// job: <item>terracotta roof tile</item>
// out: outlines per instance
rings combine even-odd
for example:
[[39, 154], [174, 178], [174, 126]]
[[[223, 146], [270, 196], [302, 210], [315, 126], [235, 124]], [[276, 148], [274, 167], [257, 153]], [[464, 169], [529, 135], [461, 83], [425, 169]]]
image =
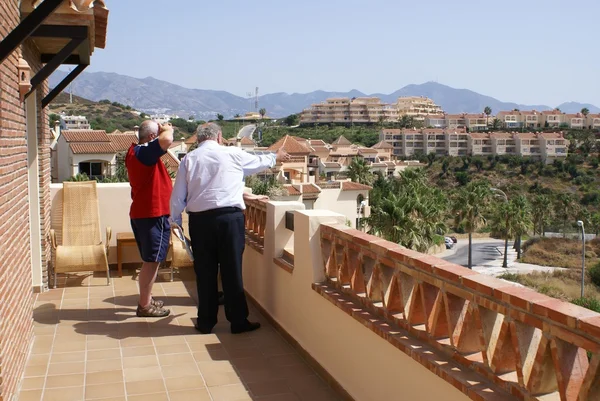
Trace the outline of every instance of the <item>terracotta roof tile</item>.
[[176, 174], [178, 170], [180, 162], [179, 161], [176, 156], [169, 151], [167, 151], [167, 153], [162, 156], [161, 159], [165, 165], [165, 166], [170, 174]]
[[474, 139], [488, 139], [490, 138], [490, 134], [486, 133], [470, 133], [470, 137]]
[[293, 196], [298, 196], [302, 194], [294, 185], [284, 185], [283, 187], [288, 191], [288, 195]]
[[388, 142], [384, 141], [381, 141], [376, 144], [372, 146], [372, 149], [393, 149], [393, 145]]
[[562, 133], [556, 132], [545, 132], [539, 134], [539, 137], [546, 139], [562, 139], [563, 137]]
[[104, 130], [62, 130], [61, 134], [67, 142], [110, 142], [110, 139], [107, 134]]
[[376, 154], [379, 152], [375, 149], [369, 148], [359, 148], [358, 152], [361, 154]]
[[329, 150], [330, 149], [325, 146], [312, 146], [312, 150], [315, 152], [328, 152]]
[[305, 155], [310, 153], [309, 149], [307, 148], [292, 137], [288, 135], [282, 138], [274, 144], [270, 146], [267, 150], [272, 151], [276, 151], [281, 148], [291, 155], [298, 154]]
[[69, 146], [71, 150], [74, 154], [107, 154], [116, 153], [116, 152], [113, 146], [110, 142], [77, 142], [73, 143], [70, 143]]
[[307, 194], [317, 194], [321, 192], [321, 190], [315, 185], [311, 183], [307, 184], [302, 184], [302, 193]]
[[116, 152], [120, 152], [127, 151], [132, 144], [138, 144], [138, 137], [134, 134], [109, 134], [109, 138]]
[[197, 138], [196, 134], [194, 134], [192, 135], [184, 141], [185, 144], [190, 145], [191, 145], [197, 142]]
[[240, 142], [241, 142], [241, 145], [256, 145], [256, 144], [253, 140], [248, 137], [243, 137]]
[[349, 181], [344, 181], [346, 182], [342, 182], [342, 191], [347, 191], [366, 190], [371, 190], [372, 188], [371, 186]]
[[353, 144], [346, 138], [342, 135], [340, 137], [335, 140], [332, 144], [333, 145], [344, 146], [348, 146]]

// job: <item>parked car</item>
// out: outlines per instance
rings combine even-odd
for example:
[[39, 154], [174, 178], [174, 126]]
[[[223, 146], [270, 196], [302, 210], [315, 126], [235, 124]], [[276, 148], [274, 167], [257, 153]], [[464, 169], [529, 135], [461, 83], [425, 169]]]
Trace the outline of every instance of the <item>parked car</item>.
[[454, 243], [453, 239], [449, 237], [445, 237], [445, 243], [446, 249], [450, 249], [453, 248], [454, 244]]
[[448, 237], [452, 239], [453, 243], [457, 244], [455, 243], [457, 243], [457, 238], [454, 236], [450, 236], [452, 237]]

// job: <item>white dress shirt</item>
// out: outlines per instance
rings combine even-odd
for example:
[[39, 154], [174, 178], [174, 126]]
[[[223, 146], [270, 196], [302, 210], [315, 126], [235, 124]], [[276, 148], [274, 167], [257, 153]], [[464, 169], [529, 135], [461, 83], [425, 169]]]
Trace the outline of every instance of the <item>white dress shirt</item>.
[[181, 215], [185, 208], [189, 212], [200, 212], [225, 207], [237, 207], [241, 209], [245, 209], [243, 197], [245, 176], [254, 174], [274, 166], [276, 162], [276, 157], [274, 153], [262, 155], [253, 155], [237, 147], [228, 147], [219, 145], [216, 141], [206, 140], [199, 145], [197, 149], [187, 154], [180, 163], [170, 202], [171, 219], [181, 226]]

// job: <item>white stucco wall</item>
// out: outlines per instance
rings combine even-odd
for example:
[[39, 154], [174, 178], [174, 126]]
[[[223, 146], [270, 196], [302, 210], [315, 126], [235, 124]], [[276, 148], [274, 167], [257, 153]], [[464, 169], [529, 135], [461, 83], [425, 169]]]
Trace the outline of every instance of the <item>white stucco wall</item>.
[[350, 222], [352, 228], [356, 228], [356, 220], [358, 216], [357, 211], [357, 198], [359, 194], [362, 194], [368, 205], [368, 191], [343, 191], [340, 189], [321, 189], [321, 192], [314, 204], [313, 209], [323, 209], [335, 212], [345, 216]]

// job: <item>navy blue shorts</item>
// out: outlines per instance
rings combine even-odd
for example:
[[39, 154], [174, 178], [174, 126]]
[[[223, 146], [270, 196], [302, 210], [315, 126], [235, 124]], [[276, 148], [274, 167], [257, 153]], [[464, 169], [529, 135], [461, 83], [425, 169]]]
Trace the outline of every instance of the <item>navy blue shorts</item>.
[[161, 262], [166, 259], [170, 242], [171, 231], [168, 216], [136, 219], [131, 219], [131, 224], [141, 257], [144, 262]]

